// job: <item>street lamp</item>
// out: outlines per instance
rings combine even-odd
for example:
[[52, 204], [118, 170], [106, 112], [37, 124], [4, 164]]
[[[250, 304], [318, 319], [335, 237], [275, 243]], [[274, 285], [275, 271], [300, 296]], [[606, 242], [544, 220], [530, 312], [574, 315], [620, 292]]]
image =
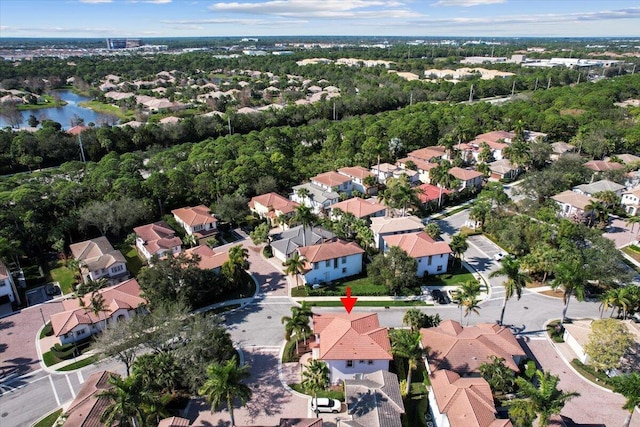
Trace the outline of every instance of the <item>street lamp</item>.
[[39, 310], [43, 321], [43, 325], [46, 326], [46, 321], [41, 307]]

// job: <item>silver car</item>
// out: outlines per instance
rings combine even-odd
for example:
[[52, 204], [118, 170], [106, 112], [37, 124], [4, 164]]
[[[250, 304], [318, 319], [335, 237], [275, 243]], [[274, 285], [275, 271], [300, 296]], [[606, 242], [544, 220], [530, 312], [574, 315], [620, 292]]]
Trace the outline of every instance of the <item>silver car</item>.
[[341, 403], [338, 399], [320, 398], [312, 398], [310, 404], [312, 412], [333, 413], [339, 413], [341, 410]]

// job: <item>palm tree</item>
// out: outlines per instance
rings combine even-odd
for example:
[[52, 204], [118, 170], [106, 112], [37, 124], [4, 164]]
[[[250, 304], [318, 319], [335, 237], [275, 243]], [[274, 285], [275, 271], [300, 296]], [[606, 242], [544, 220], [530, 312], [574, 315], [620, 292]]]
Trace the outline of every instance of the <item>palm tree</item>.
[[183, 243], [185, 246], [189, 246], [189, 248], [195, 247], [198, 241], [194, 234], [188, 234], [186, 235], [185, 235], [183, 239]]
[[306, 341], [306, 337], [311, 331], [309, 324], [309, 319], [295, 309], [298, 307], [292, 307], [292, 316], [283, 316], [281, 319], [281, 323], [285, 325], [285, 340], [289, 341], [295, 335], [295, 340], [296, 354], [299, 354], [299, 338], [303, 336]]
[[471, 310], [472, 311], [477, 313], [478, 306], [477, 305], [479, 301], [477, 299], [481, 292], [481, 288], [479, 283], [475, 280], [469, 280], [464, 283], [459, 283], [457, 291], [457, 302], [461, 312], [461, 323], [462, 321], [462, 308], [470, 304], [472, 307], [466, 310], [465, 318]]
[[312, 212], [310, 208], [302, 204], [297, 206], [294, 214], [291, 220], [291, 223], [300, 223], [303, 228], [303, 246], [307, 246], [306, 237], [306, 229], [311, 226], [317, 219], [316, 215]]
[[604, 312], [610, 308], [612, 309], [610, 317], [613, 317], [613, 313], [615, 312], [617, 300], [618, 300], [618, 288], [614, 289], [610, 289], [605, 292], [599, 296], [600, 306], [599, 308], [601, 313], [600, 318], [603, 318]]
[[615, 392], [623, 395], [626, 399], [623, 409], [629, 410], [629, 414], [626, 419], [623, 427], [630, 427], [631, 419], [636, 407], [640, 406], [640, 373], [636, 372], [631, 372], [633, 373], [614, 377], [610, 379], [610, 384], [612, 384]]
[[124, 379], [117, 376], [112, 376], [107, 380], [112, 387], [99, 393], [97, 397], [105, 397], [109, 400], [109, 404], [105, 409], [101, 416], [101, 422], [108, 426], [116, 425], [137, 427], [141, 425], [145, 417], [142, 405], [147, 399], [139, 381], [134, 377], [128, 377]]
[[450, 246], [455, 256], [460, 260], [460, 264], [462, 264], [463, 255], [468, 248], [468, 244], [466, 240], [468, 238], [464, 235], [459, 233], [454, 235], [453, 234]]
[[409, 394], [410, 390], [412, 371], [417, 368], [418, 361], [422, 359], [424, 351], [423, 351], [421, 343], [421, 335], [419, 331], [413, 331], [398, 329], [391, 334], [391, 350], [393, 355], [408, 359], [406, 394]]
[[238, 366], [236, 356], [222, 364], [216, 363], [212, 364], [207, 367], [207, 378], [203, 385], [198, 391], [199, 395], [204, 396], [211, 406], [212, 414], [222, 403], [226, 403], [228, 408], [232, 427], [235, 427], [235, 419], [233, 414], [234, 400], [239, 400], [241, 406], [250, 400], [252, 396], [252, 391], [243, 381], [250, 377], [250, 365]]
[[609, 216], [609, 210], [605, 203], [597, 200], [593, 200], [584, 207], [584, 211], [588, 218], [590, 224], [596, 223], [600, 225], [606, 224]]
[[491, 273], [489, 277], [491, 278], [501, 276], [505, 276], [506, 280], [502, 283], [505, 288], [505, 294], [500, 317], [499, 324], [503, 325], [504, 316], [507, 302], [515, 294], [518, 300], [521, 299], [522, 291], [531, 280], [530, 276], [520, 270], [520, 262], [514, 258], [508, 257], [503, 258], [501, 268]]
[[301, 205], [305, 205], [305, 199], [307, 199], [309, 197], [310, 193], [308, 189], [304, 187], [297, 189], [296, 192], [301, 201]]
[[479, 370], [481, 375], [489, 384], [494, 395], [499, 393], [501, 394], [511, 392], [515, 384], [515, 379], [516, 377], [514, 371], [505, 365], [505, 359], [491, 354], [488, 358], [490, 362], [485, 362], [480, 365]]
[[632, 234], [635, 228], [635, 224], [640, 224], [640, 216], [633, 216], [635, 217], [628, 218], [626, 221], [625, 225], [628, 227], [630, 227], [630, 232], [631, 230]]
[[[467, 317], [472, 312], [476, 314], [477, 315], [479, 315], [479, 310], [480, 308], [479, 303], [480, 301], [475, 297], [471, 298], [469, 298], [462, 300], [462, 305], [464, 306], [465, 312], [464, 316]], [[468, 318], [467, 321], [466, 326], [468, 326], [469, 322]]]
[[[293, 315], [301, 320], [299, 321], [302, 322], [309, 326], [309, 323], [313, 315], [312, 309], [308, 302], [303, 300], [300, 304], [300, 307], [293, 306], [291, 309]], [[311, 331], [310, 327], [307, 333], [303, 333], [303, 340], [306, 347], [306, 340], [307, 336]]]
[[403, 324], [409, 326], [412, 332], [419, 331], [421, 327], [425, 324], [427, 315], [421, 311], [417, 308], [409, 308], [405, 313], [403, 320]]
[[325, 390], [329, 384], [330, 380], [330, 372], [325, 362], [317, 359], [312, 359], [309, 364], [305, 366], [302, 375], [302, 382], [301, 384], [304, 390], [308, 393], [312, 393], [317, 394], [318, 391]]
[[574, 293], [578, 301], [583, 301], [586, 282], [585, 270], [580, 262], [574, 260], [572, 261], [563, 261], [558, 264], [555, 271], [555, 278], [552, 287], [555, 290], [561, 287], [564, 292], [563, 299], [564, 303], [561, 320], [562, 325], [566, 317], [566, 315], [571, 297]]
[[527, 170], [531, 160], [531, 150], [529, 144], [523, 141], [515, 141], [503, 149], [503, 157], [508, 158], [515, 167], [519, 169], [523, 167]]
[[305, 258], [300, 256], [299, 252], [294, 252], [292, 256], [283, 263], [286, 268], [285, 273], [289, 275], [294, 276], [296, 280], [296, 287], [299, 287], [299, 275], [305, 272]]
[[571, 399], [581, 394], [574, 392], [565, 392], [558, 389], [559, 377], [555, 376], [548, 372], [537, 370], [535, 374], [538, 383], [537, 386], [523, 377], [519, 377], [515, 380], [519, 390], [520, 397], [509, 402], [509, 415], [516, 414], [524, 414], [529, 417], [528, 424], [531, 424], [536, 415], [538, 416], [538, 427], [546, 427], [551, 416], [555, 414], [559, 414], [566, 403]]
[[439, 238], [441, 234], [441, 230], [437, 223], [435, 222], [429, 222], [424, 228], [424, 232], [430, 237], [435, 240]]
[[469, 218], [475, 221], [480, 223], [480, 228], [484, 230], [484, 226], [487, 218], [492, 211], [491, 207], [491, 203], [487, 200], [478, 199], [474, 201], [469, 211]]
[[249, 264], [248, 259], [249, 255], [248, 250], [241, 245], [237, 245], [230, 248], [229, 253], [229, 259], [222, 266], [222, 272], [229, 281], [237, 285], [240, 281], [240, 277], [243, 271], [249, 268]]

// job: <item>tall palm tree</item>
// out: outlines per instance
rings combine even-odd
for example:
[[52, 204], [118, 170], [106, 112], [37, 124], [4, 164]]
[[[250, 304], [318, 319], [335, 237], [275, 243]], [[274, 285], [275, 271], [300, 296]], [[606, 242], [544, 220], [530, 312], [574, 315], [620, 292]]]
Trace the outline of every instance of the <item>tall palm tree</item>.
[[189, 246], [189, 248], [195, 247], [198, 241], [195, 235], [191, 234], [186, 234], [183, 239], [183, 243], [185, 246]]
[[600, 306], [599, 306], [601, 314], [600, 317], [601, 319], [603, 316], [605, 311], [611, 308], [611, 313], [610, 317], [613, 317], [616, 308], [616, 304], [618, 297], [617, 288], [613, 289], [610, 289], [605, 292], [599, 296]]
[[403, 324], [409, 326], [413, 332], [419, 331], [421, 327], [425, 324], [427, 315], [417, 308], [409, 308], [405, 313], [403, 317]]
[[282, 264], [286, 267], [284, 272], [288, 275], [294, 276], [296, 280], [296, 287], [299, 287], [299, 275], [305, 272], [305, 258], [300, 256], [299, 252], [294, 252], [292, 256]]
[[459, 233], [454, 235], [453, 234], [450, 246], [455, 256], [460, 260], [460, 264], [462, 264], [463, 254], [468, 249], [468, 245], [466, 236]]
[[461, 312], [461, 323], [462, 321], [462, 311], [463, 307], [467, 307], [470, 303], [473, 307], [468, 309], [465, 317], [469, 314], [470, 311], [477, 312], [477, 305], [479, 301], [477, 299], [481, 292], [481, 288], [479, 283], [475, 280], [469, 280], [463, 283], [459, 283], [457, 291], [457, 302]]
[[505, 289], [505, 293], [499, 323], [501, 326], [503, 323], [507, 301], [516, 295], [518, 300], [521, 299], [522, 291], [531, 280], [529, 274], [521, 271], [519, 261], [510, 257], [503, 258], [501, 268], [491, 273], [489, 277], [491, 278], [505, 275], [506, 279], [503, 283]]
[[574, 392], [565, 392], [558, 389], [559, 377], [555, 376], [548, 372], [537, 370], [535, 374], [537, 381], [537, 385], [522, 377], [519, 377], [515, 380], [519, 390], [519, 398], [512, 400], [509, 404], [510, 407], [509, 412], [510, 416], [514, 413], [526, 414], [531, 417], [528, 421], [529, 425], [537, 414], [539, 427], [546, 427], [551, 416], [555, 414], [559, 414], [566, 403], [571, 399], [581, 394]]
[[[291, 309], [293, 316], [299, 318], [301, 322], [309, 326], [311, 319], [313, 316], [312, 308], [307, 301], [303, 300], [300, 304], [300, 307], [293, 306]], [[311, 331], [310, 326], [308, 332], [303, 334], [303, 340], [306, 347], [306, 340], [307, 336]]]
[[228, 280], [237, 285], [240, 281], [240, 277], [243, 271], [249, 268], [249, 264], [248, 260], [249, 254], [247, 249], [241, 245], [237, 245], [230, 248], [229, 253], [229, 259], [222, 266], [222, 272]]
[[238, 366], [236, 356], [222, 364], [216, 363], [212, 364], [207, 367], [207, 378], [202, 387], [197, 391], [200, 395], [205, 397], [210, 404], [212, 414], [222, 403], [226, 403], [228, 408], [232, 427], [235, 427], [234, 408], [234, 400], [239, 400], [241, 406], [250, 400], [252, 396], [252, 390], [242, 382], [250, 377], [250, 365]]
[[572, 296], [575, 294], [577, 300], [583, 302], [586, 283], [586, 274], [582, 264], [575, 260], [574, 260], [560, 262], [555, 269], [555, 278], [552, 287], [555, 290], [560, 288], [564, 291], [563, 300], [564, 303], [561, 320], [561, 325], [565, 321], [569, 303]]
[[328, 367], [325, 362], [317, 359], [312, 359], [309, 364], [305, 366], [302, 372], [302, 386], [307, 393], [316, 393], [319, 391], [324, 390], [328, 387], [330, 380], [330, 372]]
[[309, 319], [300, 313], [300, 311], [294, 309], [298, 307], [292, 307], [292, 316], [283, 316], [281, 319], [281, 323], [285, 325], [285, 340], [289, 341], [293, 337], [295, 336], [295, 340], [296, 354], [299, 354], [299, 347], [298, 343], [300, 338], [303, 337], [306, 341], [306, 337], [311, 331], [309, 324]]
[[401, 329], [397, 329], [391, 335], [391, 350], [394, 355], [408, 359], [406, 394], [409, 394], [411, 383], [412, 371], [417, 368], [418, 361], [422, 359], [424, 352], [421, 345], [421, 335], [419, 331], [412, 331]]
[[640, 406], [640, 373], [636, 372], [632, 372], [632, 373], [611, 378], [610, 382], [613, 386], [615, 392], [621, 394], [625, 397], [626, 401], [623, 408], [629, 411], [629, 414], [625, 420], [623, 427], [630, 427], [631, 419], [636, 407]]
[[112, 387], [99, 393], [97, 397], [105, 397], [110, 401], [101, 416], [101, 422], [108, 426], [116, 425], [138, 427], [142, 425], [144, 419], [146, 418], [143, 409], [143, 404], [145, 400], [149, 400], [142, 389], [140, 382], [134, 377], [121, 378], [117, 376], [112, 376], [107, 380]]
[[475, 297], [471, 297], [473, 298], [467, 298], [463, 300], [462, 299], [462, 304], [464, 307], [465, 312], [464, 316], [467, 317], [467, 321], [466, 326], [470, 325], [469, 324], [469, 320], [468, 318], [469, 314], [473, 312], [477, 315], [479, 315], [480, 305], [479, 307], [479, 303], [480, 301]]
[[597, 200], [593, 200], [584, 207], [584, 211], [588, 218], [590, 225], [596, 224], [606, 224], [609, 216], [609, 210], [605, 203], [601, 201]]
[[627, 219], [625, 225], [630, 228], [632, 234], [635, 228], [635, 224], [640, 224], [640, 216], [635, 216]]
[[314, 214], [308, 206], [302, 204], [296, 207], [295, 212], [291, 220], [291, 223], [300, 223], [303, 228], [303, 246], [307, 246], [306, 237], [306, 232], [307, 228], [312, 226], [317, 219], [316, 215]]

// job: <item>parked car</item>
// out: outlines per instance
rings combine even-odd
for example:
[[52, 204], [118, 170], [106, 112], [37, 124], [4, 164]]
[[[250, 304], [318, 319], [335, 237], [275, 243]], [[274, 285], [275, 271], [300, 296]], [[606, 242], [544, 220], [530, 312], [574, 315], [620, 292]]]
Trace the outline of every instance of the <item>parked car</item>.
[[451, 301], [449, 297], [444, 293], [440, 290], [436, 289], [431, 293], [434, 300], [440, 304], [449, 304]]
[[502, 252], [498, 252], [498, 253], [494, 255], [494, 259], [499, 261], [503, 259], [505, 256], [506, 255]]
[[59, 292], [59, 288], [53, 284], [48, 284], [46, 285], [45, 286], [45, 293], [49, 296], [54, 296], [58, 294]]
[[311, 398], [311, 410], [315, 412], [328, 413], [339, 413], [341, 410], [341, 403], [339, 400], [326, 398]]

